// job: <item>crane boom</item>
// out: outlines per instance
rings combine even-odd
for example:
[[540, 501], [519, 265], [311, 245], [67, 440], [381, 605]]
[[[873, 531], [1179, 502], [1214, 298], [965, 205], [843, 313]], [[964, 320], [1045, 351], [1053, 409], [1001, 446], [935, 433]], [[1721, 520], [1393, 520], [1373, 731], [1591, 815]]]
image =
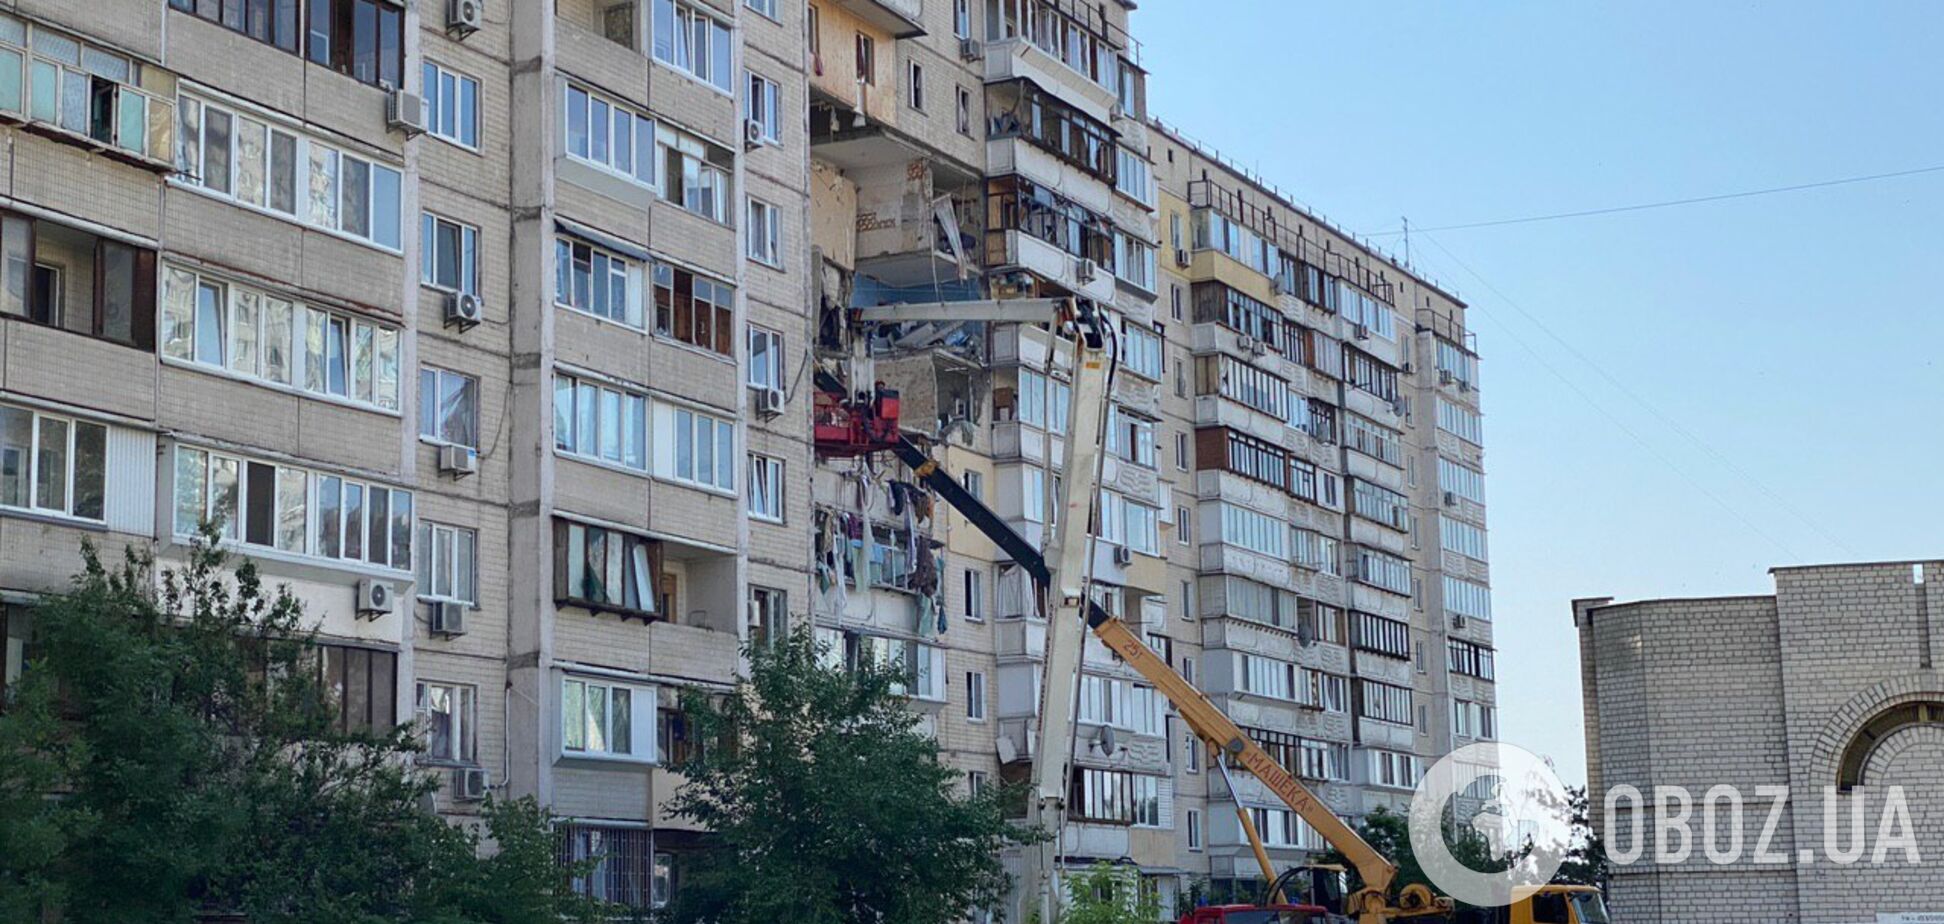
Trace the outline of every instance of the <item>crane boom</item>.
[[[1281, 766], [1205, 696], [1148, 647], [1121, 622], [1089, 599], [1083, 617], [1089, 630], [1173, 703], [1188, 726], [1205, 744], [1251, 772], [1347, 859], [1364, 884], [1344, 908], [1362, 924], [1382, 924], [1398, 917], [1450, 912], [1451, 900], [1436, 897], [1420, 883], [1407, 886], [1393, 904], [1389, 891], [1398, 869]], [[1045, 587], [1053, 577], [1040, 551], [970, 493], [908, 438], [902, 438], [890, 448], [916, 475]]]

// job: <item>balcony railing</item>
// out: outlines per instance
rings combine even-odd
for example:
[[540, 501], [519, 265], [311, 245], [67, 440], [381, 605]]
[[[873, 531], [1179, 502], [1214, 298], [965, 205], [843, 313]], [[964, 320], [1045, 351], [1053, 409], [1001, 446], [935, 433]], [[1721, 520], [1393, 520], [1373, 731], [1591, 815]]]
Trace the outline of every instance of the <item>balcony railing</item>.
[[1022, 138], [1063, 161], [1111, 186], [1117, 182], [1118, 158], [1114, 130], [1022, 79], [989, 88], [988, 110], [991, 114], [988, 137], [993, 139]]

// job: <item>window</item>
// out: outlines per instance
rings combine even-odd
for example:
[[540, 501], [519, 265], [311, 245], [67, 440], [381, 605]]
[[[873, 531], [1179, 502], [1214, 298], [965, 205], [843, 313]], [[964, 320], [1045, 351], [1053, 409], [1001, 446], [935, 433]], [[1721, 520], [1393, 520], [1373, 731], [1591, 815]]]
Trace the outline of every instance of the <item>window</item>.
[[638, 329], [644, 326], [642, 295], [643, 269], [638, 262], [579, 239], [562, 236], [556, 238], [555, 266], [556, 278], [555, 304]]
[[1360, 582], [1399, 594], [1407, 595], [1411, 593], [1410, 565], [1407, 560], [1372, 548], [1358, 546], [1355, 550], [1357, 568], [1354, 577]]
[[35, 323], [146, 350], [154, 349], [154, 252], [72, 228], [12, 212], [0, 211], [0, 316], [20, 317]]
[[337, 645], [318, 645], [315, 651], [323, 685], [338, 700], [338, 715], [334, 724], [338, 732], [380, 735], [388, 733], [397, 725], [396, 702], [397, 656], [396, 652]]
[[1491, 617], [1489, 587], [1448, 575], [1443, 578], [1444, 604], [1447, 613], [1490, 621]]
[[1408, 623], [1365, 612], [1352, 612], [1351, 619], [1353, 643], [1357, 650], [1405, 660], [1411, 657], [1410, 627]]
[[[761, 126], [760, 136], [763, 141], [769, 143], [778, 143], [780, 138], [781, 104], [780, 106], [780, 84], [749, 70], [746, 81], [744, 103], [744, 118]], [[773, 4], [776, 0], [767, 0]]]
[[780, 459], [752, 453], [749, 458], [747, 502], [749, 515], [754, 518], [779, 523], [783, 522], [784, 462]]
[[1330, 575], [1340, 575], [1338, 539], [1315, 531], [1300, 528], [1295, 530], [1292, 537], [1294, 546], [1293, 560], [1298, 566]]
[[1072, 256], [1093, 260], [1102, 271], [1114, 272], [1113, 224], [1110, 218], [1056, 192], [1017, 175], [990, 178], [986, 185], [989, 231], [1017, 231], [1048, 243]]
[[1107, 452], [1115, 457], [1150, 470], [1155, 467], [1155, 434], [1156, 424], [1153, 420], [1137, 417], [1123, 410], [1117, 405], [1110, 405], [1108, 411], [1107, 432], [1105, 446]]
[[961, 135], [972, 136], [972, 97], [970, 91], [961, 85], [955, 88], [955, 128]]
[[1126, 147], [1116, 147], [1117, 164], [1115, 182], [1116, 190], [1149, 207], [1155, 206], [1155, 197], [1151, 166], [1145, 157]]
[[1140, 827], [1164, 827], [1162, 808], [1162, 793], [1165, 783], [1161, 777], [1144, 775], [1136, 775], [1132, 777], [1133, 785], [1133, 825]]
[[1394, 466], [1403, 467], [1403, 455], [1400, 432], [1380, 425], [1354, 413], [1345, 413], [1343, 417], [1343, 446], [1352, 449]]
[[1076, 821], [1124, 825], [1134, 824], [1135, 818], [1134, 795], [1134, 774], [1124, 771], [1074, 767], [1072, 773], [1068, 807], [1071, 815]]
[[727, 93], [731, 91], [733, 56], [730, 28], [727, 24], [714, 18], [701, 7], [674, 0], [654, 0], [653, 56], [657, 60]]
[[1410, 518], [1409, 499], [1404, 495], [1360, 478], [1352, 478], [1351, 513], [1400, 531], [1408, 531]]
[[[1217, 250], [1265, 276], [1274, 276], [1273, 268], [1275, 248], [1256, 231], [1212, 208], [1196, 208], [1191, 217], [1194, 249], [1199, 250]], [[1196, 301], [1202, 302], [1200, 291]], [[1217, 285], [1208, 288], [1227, 288]]]
[[422, 255], [421, 284], [449, 291], [461, 292], [477, 296], [480, 292], [479, 271], [479, 230], [475, 227], [453, 221], [426, 211], [422, 216], [421, 241]]
[[644, 761], [654, 761], [655, 740], [644, 724], [654, 720], [656, 692], [652, 687], [640, 687], [611, 681], [568, 677], [562, 680], [562, 749], [569, 756], [598, 756]]
[[1482, 421], [1479, 415], [1470, 409], [1437, 397], [1437, 428], [1474, 445], [1482, 445]]
[[[1204, 469], [1223, 470], [1281, 489], [1288, 489], [1291, 466], [1288, 456], [1282, 449], [1238, 431], [1221, 428], [1205, 428], [1197, 431], [1197, 437], [1203, 444], [1202, 451], [1197, 453], [1197, 462]], [[1298, 461], [1299, 465], [1308, 466], [1306, 462]]]
[[1483, 473], [1441, 456], [1437, 459], [1439, 486], [1441, 490], [1478, 503], [1484, 503]]
[[1048, 507], [1046, 492], [1046, 475], [1044, 470], [1034, 467], [1028, 467], [1023, 470], [1022, 493], [1022, 515], [1027, 522], [1040, 523], [1045, 521]]
[[1482, 739], [1492, 739], [1496, 737], [1496, 709], [1489, 704], [1453, 699], [1452, 706], [1453, 735]]
[[751, 196], [747, 201], [747, 221], [746, 234], [748, 257], [757, 262], [774, 267], [781, 267], [780, 227], [777, 207]]
[[555, 520], [555, 604], [643, 619], [666, 618], [661, 605], [661, 543], [631, 534], [564, 520]]
[[758, 648], [770, 648], [789, 637], [790, 631], [786, 591], [750, 585], [749, 598], [750, 639]]
[[1204, 355], [1195, 358], [1198, 395], [1217, 394], [1280, 420], [1286, 419], [1286, 403], [1289, 399], [1289, 389], [1285, 380], [1227, 355]]
[[1330, 781], [1341, 781], [1347, 779], [1349, 757], [1347, 745], [1322, 741], [1303, 739], [1299, 745], [1298, 775], [1310, 779]]
[[1161, 337], [1152, 329], [1123, 320], [1121, 327], [1121, 362], [1125, 370], [1157, 382], [1161, 380], [1163, 373]]
[[477, 605], [477, 535], [474, 529], [445, 525], [421, 520], [418, 527], [419, 559], [417, 577], [417, 595], [420, 599], [459, 602], [471, 605]]
[[1438, 336], [1435, 341], [1436, 349], [1436, 364], [1442, 380], [1454, 380], [1466, 389], [1478, 386], [1477, 357], [1469, 351], [1455, 343]]
[[420, 721], [424, 723], [425, 741], [424, 759], [442, 763], [472, 764], [477, 762], [475, 725], [476, 709], [476, 689], [471, 686], [431, 681], [421, 681], [416, 684], [416, 706]]
[[1460, 639], [1448, 639], [1448, 670], [1453, 673], [1489, 680], [1495, 680], [1495, 653], [1493, 649]]
[[478, 104], [479, 84], [476, 79], [462, 75], [427, 61], [423, 66], [424, 91], [430, 134], [469, 148], [478, 147]]
[[[699, 486], [733, 492], [735, 485], [733, 477], [735, 446], [733, 422], [681, 407], [656, 405], [656, 429], [659, 448], [657, 473]], [[660, 464], [665, 456], [667, 464]]]
[[1297, 596], [1292, 592], [1236, 576], [1211, 578], [1218, 583], [1224, 594], [1227, 616], [1285, 629], [1295, 629], [1297, 617]]
[[353, 560], [404, 571], [412, 571], [413, 496], [411, 492], [310, 470], [259, 461], [178, 445], [173, 458], [173, 530], [178, 537], [194, 536], [204, 519], [222, 523], [222, 537], [255, 546], [328, 559]]
[[761, 14], [770, 19], [778, 19], [778, 0], [745, 0], [745, 5], [750, 9]]
[[231, 202], [394, 251], [401, 250], [401, 171], [397, 168], [355, 155], [251, 114], [184, 94], [180, 97], [176, 181]]
[[246, 3], [241, 0], [170, 0], [170, 6], [181, 11], [195, 14], [207, 20], [294, 54], [298, 53], [300, 46], [298, 23], [299, 0], [256, 0]]
[[652, 119], [609, 98], [577, 85], [570, 84], [565, 87], [565, 152], [573, 158], [647, 186], [657, 186], [656, 163], [657, 126]]
[[972, 770], [966, 772], [968, 795], [975, 798], [984, 794], [989, 788], [989, 774], [984, 771]]
[[1368, 751], [1370, 766], [1369, 785], [1401, 789], [1411, 789], [1416, 786], [1422, 772], [1422, 763], [1416, 755], [1377, 749]]
[[401, 343], [398, 329], [290, 301], [275, 295], [175, 266], [165, 268], [161, 320], [162, 357], [225, 370], [228, 374], [277, 387], [296, 389], [389, 411], [398, 409]]
[[21, 680], [38, 655], [34, 635], [32, 610], [26, 607], [0, 605], [0, 712], [4, 712], [8, 695]]
[[973, 671], [966, 674], [967, 699], [966, 704], [966, 717], [969, 721], [982, 722], [986, 719], [986, 675], [982, 672]]
[[971, 27], [970, 0], [953, 0], [953, 23], [954, 35], [959, 38], [964, 39], [971, 37]]
[[728, 357], [732, 355], [734, 290], [730, 286], [664, 263], [656, 263], [654, 270], [655, 300], [655, 333]]
[[1223, 501], [1220, 505], [1223, 542], [1276, 558], [1286, 558], [1287, 527], [1279, 520], [1266, 514]]
[[965, 470], [961, 477], [963, 486], [967, 493], [975, 500], [984, 503], [985, 499], [985, 493], [983, 489], [983, 473], [972, 470]]
[[977, 569], [967, 568], [962, 572], [963, 580], [963, 615], [968, 621], [981, 622], [985, 619], [984, 600], [984, 586], [983, 573]]
[[[1191, 851], [1201, 851], [1204, 840], [1204, 834], [1202, 826], [1202, 812], [1197, 809], [1187, 809], [1186, 814], [1186, 832], [1187, 848]], [[1192, 754], [1194, 749], [1190, 748]]]
[[1185, 471], [1189, 470], [1189, 440], [1187, 432], [1175, 433], [1175, 465], [1180, 470]]
[[907, 82], [908, 98], [908, 104], [911, 108], [922, 112], [925, 107], [924, 67], [918, 62], [913, 60], [908, 62], [908, 78]]
[[1345, 641], [1342, 612], [1339, 608], [1301, 597], [1298, 602], [1298, 632], [1317, 641], [1340, 645]]
[[866, 85], [875, 85], [875, 43], [871, 37], [860, 32], [855, 34], [855, 73], [860, 82]]
[[1243, 653], [1236, 653], [1239, 691], [1276, 699], [1293, 701], [1296, 697], [1296, 667], [1288, 663], [1265, 657]]
[[1479, 561], [1487, 561], [1486, 535], [1482, 528], [1440, 513], [1439, 518], [1441, 548], [1446, 551], [1460, 554]]
[[403, 87], [403, 8], [375, 0], [310, 0], [308, 57], [314, 63], [330, 68], [362, 82], [378, 86]]
[[0, 508], [41, 512], [97, 521], [105, 518], [107, 455], [107, 428], [100, 424], [0, 404]]
[[914, 697], [918, 699], [939, 702], [945, 701], [947, 697], [944, 649], [924, 644], [911, 645], [914, 673]]
[[1299, 701], [1329, 713], [1345, 713], [1348, 708], [1348, 678], [1303, 667], [1300, 671]]
[[419, 434], [421, 438], [438, 443], [478, 448], [478, 383], [475, 377], [428, 366], [421, 369], [420, 384]]
[[554, 434], [556, 450], [590, 460], [606, 462], [638, 471], [646, 471], [648, 466], [646, 437], [648, 400], [644, 396], [557, 371], [554, 378]]
[[1359, 350], [1346, 347], [1344, 351], [1345, 377], [1346, 384], [1367, 392], [1386, 402], [1394, 402], [1399, 399], [1397, 371], [1381, 361]]
[[662, 907], [671, 898], [673, 858], [669, 853], [651, 853], [652, 834], [648, 829], [563, 822], [558, 826], [561, 833], [559, 858], [562, 866], [578, 865], [592, 859], [598, 861], [586, 875], [574, 877], [570, 884], [574, 892], [604, 902], [641, 911]]
[[1357, 684], [1360, 716], [1365, 719], [1406, 726], [1412, 725], [1413, 705], [1413, 691], [1408, 688], [1387, 684], [1372, 680], [1359, 678]]
[[785, 363], [783, 334], [753, 325], [747, 327], [748, 347], [748, 386], [782, 391], [784, 385]]
[[[1119, 279], [1145, 291], [1155, 291], [1155, 253], [1152, 245], [1116, 229], [1114, 233], [1115, 256], [1112, 267]], [[1149, 377], [1159, 379], [1158, 373]]]
[[112, 146], [158, 163], [167, 163], [173, 156], [175, 117], [173, 104], [140, 88], [138, 65], [121, 54], [36, 23], [30, 24], [0, 13], [0, 108], [68, 134], [85, 138], [89, 145]]
[[1394, 313], [1388, 305], [1352, 285], [1347, 280], [1337, 279], [1336, 284], [1339, 313], [1352, 323], [1385, 340], [1395, 340]]
[[1190, 508], [1183, 506], [1176, 506], [1175, 524], [1179, 545], [1193, 545], [1193, 540], [1192, 520]]
[[1023, 368], [1018, 371], [1016, 417], [1021, 422], [1043, 427], [1048, 426], [1047, 410], [1048, 392], [1048, 379], [1040, 373]]

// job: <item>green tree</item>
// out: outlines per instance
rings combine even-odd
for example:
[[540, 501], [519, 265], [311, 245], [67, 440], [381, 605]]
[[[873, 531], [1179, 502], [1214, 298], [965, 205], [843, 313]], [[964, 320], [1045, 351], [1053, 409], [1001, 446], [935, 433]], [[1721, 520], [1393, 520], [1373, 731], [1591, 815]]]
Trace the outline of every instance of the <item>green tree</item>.
[[[1410, 837], [1408, 816], [1379, 807], [1367, 814], [1356, 827], [1359, 834], [1376, 852], [1396, 865], [1397, 871], [1391, 887], [1393, 896], [1411, 883], [1423, 884], [1437, 891], [1417, 860]], [[1482, 871], [1504, 870], [1510, 865], [1508, 859], [1494, 856], [1486, 838], [1467, 827], [1447, 825], [1445, 838], [1454, 858], [1470, 868]], [[1341, 852], [1333, 849], [1319, 856], [1316, 862], [1343, 865], [1349, 869], [1350, 887], [1352, 892], [1363, 887], [1362, 878]]]
[[316, 669], [316, 648], [299, 603], [284, 587], [269, 592], [247, 559], [231, 568], [206, 531], [183, 567], [154, 576], [152, 562], [132, 549], [111, 569], [90, 546], [71, 589], [36, 606], [34, 659], [0, 717], [0, 922], [35, 920], [42, 909], [56, 909], [69, 922], [182, 921], [213, 912], [244, 914], [252, 922], [544, 922], [591, 919], [596, 907], [571, 893], [567, 871], [554, 863], [549, 818], [529, 800], [488, 804], [483, 820], [500, 852], [482, 860], [479, 835], [447, 824], [421, 807], [439, 781], [413, 763], [419, 747], [410, 726], [373, 736], [336, 729], [337, 706]]
[[1573, 844], [1560, 868], [1553, 879], [1555, 883], [1592, 885], [1604, 887], [1607, 879], [1608, 865], [1603, 842], [1592, 822], [1590, 798], [1587, 787], [1567, 787], [1568, 815]]
[[963, 775], [941, 761], [937, 743], [919, 727], [919, 719], [899, 691], [910, 679], [901, 672], [864, 663], [853, 672], [826, 663], [806, 629], [767, 646], [750, 649], [751, 674], [719, 701], [692, 694], [683, 703], [698, 741], [710, 743], [678, 769], [687, 777], [671, 803], [674, 811], [713, 832], [708, 843], [680, 872], [675, 919], [716, 924], [949, 924], [976, 908], [997, 905], [1008, 881], [997, 857], [1000, 848], [1032, 836], [1006, 820], [998, 787], [970, 797], [956, 795]]
[[1068, 876], [1066, 881], [1067, 901], [1060, 918], [1063, 924], [1154, 924], [1163, 917], [1158, 895], [1142, 888], [1137, 871], [1099, 862], [1084, 871]]

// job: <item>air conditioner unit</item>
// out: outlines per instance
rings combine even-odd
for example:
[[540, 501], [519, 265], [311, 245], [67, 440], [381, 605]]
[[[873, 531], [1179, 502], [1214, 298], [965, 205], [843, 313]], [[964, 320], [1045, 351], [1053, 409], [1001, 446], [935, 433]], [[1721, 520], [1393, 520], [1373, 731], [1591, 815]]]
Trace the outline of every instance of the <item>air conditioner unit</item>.
[[486, 799], [490, 785], [488, 771], [482, 768], [456, 768], [453, 772], [451, 789], [453, 801], [464, 802], [477, 802]]
[[1413, 374], [1414, 370], [1414, 363], [1407, 361], [1402, 364], [1401, 373], [1407, 375]]
[[386, 116], [388, 128], [404, 132], [408, 137], [425, 133], [428, 128], [428, 111], [423, 97], [401, 90], [391, 90], [386, 99]]
[[983, 56], [983, 49], [980, 41], [970, 38], [962, 38], [959, 44], [959, 52], [962, 59], [966, 61], [977, 60]]
[[1353, 324], [1353, 333], [1356, 340], [1368, 340], [1370, 336], [1370, 332], [1368, 326], [1361, 323]]
[[1258, 346], [1258, 341], [1254, 336], [1247, 334], [1238, 334], [1236, 340], [1237, 348], [1241, 351], [1254, 354]]
[[1094, 260], [1086, 258], [1075, 258], [1073, 266], [1073, 273], [1077, 284], [1082, 286], [1092, 283], [1096, 277], [1098, 267]]
[[1453, 507], [1457, 506], [1458, 498], [1454, 491], [1444, 491], [1442, 499], [1445, 507]]
[[484, 0], [449, 0], [447, 11], [447, 31], [454, 37], [462, 40], [482, 28]]
[[752, 410], [766, 419], [773, 418], [781, 414], [784, 408], [784, 394], [780, 389], [763, 386], [750, 386], [750, 405]]
[[389, 583], [373, 579], [361, 579], [356, 588], [356, 611], [361, 616], [376, 617], [389, 614], [393, 609], [395, 591]]
[[1459, 614], [1452, 614], [1450, 618], [1451, 627], [1456, 630], [1461, 630], [1465, 628], [1467, 623], [1467, 617]]
[[1133, 560], [1133, 552], [1127, 545], [1114, 546], [1113, 559], [1115, 564], [1124, 567], [1132, 564]]
[[1180, 268], [1186, 268], [1190, 266], [1191, 262], [1191, 254], [1186, 250], [1177, 248], [1174, 252], [1175, 258], [1175, 265]]
[[476, 450], [470, 447], [458, 445], [444, 445], [439, 447], [438, 456], [438, 465], [441, 473], [462, 477], [477, 473], [478, 459]]
[[1269, 351], [1269, 345], [1265, 340], [1259, 339], [1255, 339], [1250, 350], [1255, 356], [1265, 356]]
[[744, 130], [744, 142], [746, 150], [753, 150], [761, 146], [765, 139], [765, 129], [762, 122], [754, 118], [744, 120], [743, 126]]
[[432, 634], [448, 637], [462, 636], [467, 632], [465, 623], [468, 605], [457, 601], [437, 601], [430, 604], [429, 623]]
[[455, 326], [464, 331], [480, 323], [483, 319], [483, 301], [475, 294], [460, 292], [446, 295], [445, 312], [445, 324], [449, 327]]

